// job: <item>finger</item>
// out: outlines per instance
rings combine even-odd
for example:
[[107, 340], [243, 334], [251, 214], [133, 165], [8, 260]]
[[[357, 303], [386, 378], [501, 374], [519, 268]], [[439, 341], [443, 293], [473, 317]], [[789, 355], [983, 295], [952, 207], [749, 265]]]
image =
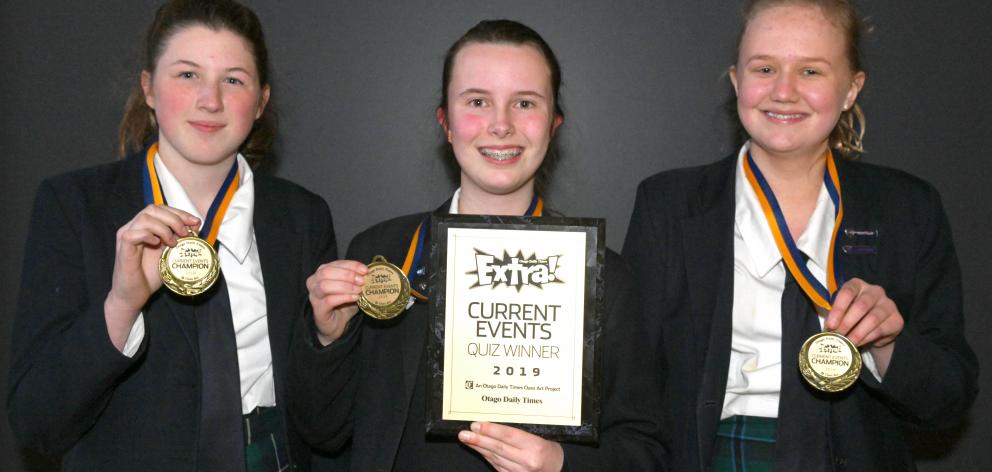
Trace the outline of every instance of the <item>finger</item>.
[[121, 232], [121, 241], [134, 246], [141, 244], [147, 244], [151, 246], [158, 246], [161, 242], [173, 247], [176, 242], [176, 235], [170, 226], [159, 220], [144, 216], [140, 216]]
[[860, 279], [854, 278], [845, 283], [836, 293], [832, 305], [825, 322], [825, 327], [827, 330], [836, 331], [844, 314], [850, 305], [861, 291], [861, 285], [864, 283]]
[[200, 225], [200, 219], [182, 210], [162, 205], [150, 205], [141, 212], [150, 217], [158, 220], [169, 226], [176, 235], [181, 236], [186, 236], [190, 229], [197, 230]]
[[861, 323], [866, 314], [874, 308], [879, 298], [878, 290], [872, 290], [870, 286], [865, 286], [854, 300], [849, 305], [836, 330], [840, 334], [847, 336], [855, 326]]
[[354, 272], [363, 275], [367, 273], [368, 269], [366, 265], [358, 261], [350, 260], [345, 260], [343, 259], [330, 262], [329, 265]]
[[886, 312], [883, 308], [876, 306], [869, 311], [850, 331], [847, 335], [848, 339], [858, 347], [865, 345], [877, 339], [881, 334], [879, 330], [883, 322], [891, 314]]
[[348, 282], [333, 280], [319, 280], [311, 290], [312, 294], [322, 298], [329, 295], [352, 294], [360, 294], [363, 285]]
[[357, 301], [358, 297], [357, 295], [349, 294], [344, 294], [342, 295], [336, 295], [319, 298], [311, 298], [311, 304], [313, 305], [315, 313], [324, 314], [328, 313], [335, 309], [340, 308], [346, 305], [353, 304]]
[[510, 470], [513, 464], [509, 462], [492, 449], [483, 446], [479, 444], [482, 437], [478, 434], [471, 431], [461, 431], [458, 435], [459, 440], [464, 444], [478, 453], [497, 470]]

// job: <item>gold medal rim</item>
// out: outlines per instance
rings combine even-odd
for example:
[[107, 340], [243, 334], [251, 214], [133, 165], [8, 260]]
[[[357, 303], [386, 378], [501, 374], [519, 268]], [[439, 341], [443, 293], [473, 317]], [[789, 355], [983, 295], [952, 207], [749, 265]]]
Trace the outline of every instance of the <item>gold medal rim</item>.
[[367, 267], [370, 269], [377, 267], [382, 266], [395, 273], [400, 281], [400, 292], [394, 301], [384, 305], [375, 304], [368, 300], [363, 289], [357, 302], [362, 311], [372, 318], [380, 320], [386, 320], [395, 318], [405, 310], [410, 298], [410, 288], [409, 281], [401, 269], [397, 266], [389, 262], [382, 255], [377, 255]]
[[192, 235], [177, 239], [176, 248], [184, 241], [191, 240], [206, 247], [210, 256], [211, 266], [206, 275], [199, 279], [188, 282], [181, 280], [171, 269], [168, 265], [168, 256], [175, 247], [166, 247], [163, 251], [159, 263], [159, 272], [162, 282], [169, 290], [178, 295], [190, 297], [199, 295], [210, 289], [218, 278], [220, 266], [218, 255], [214, 247], [198, 236]]
[[[862, 366], [862, 360], [860, 352], [847, 337], [833, 332], [822, 332], [809, 337], [802, 346], [799, 355], [799, 368], [805, 380], [812, 386], [822, 391], [832, 393], [842, 391], [852, 386], [858, 379]], [[809, 361], [809, 350], [811, 345], [815, 340], [827, 336], [840, 338], [852, 352], [852, 364], [845, 373], [837, 377], [831, 377], [823, 376], [816, 372]]]

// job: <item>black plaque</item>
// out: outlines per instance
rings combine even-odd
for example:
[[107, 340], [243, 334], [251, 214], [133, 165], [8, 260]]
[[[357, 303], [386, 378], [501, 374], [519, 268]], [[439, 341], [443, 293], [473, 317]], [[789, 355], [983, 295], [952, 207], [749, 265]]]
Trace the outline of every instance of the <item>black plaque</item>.
[[427, 433], [447, 435], [468, 428], [471, 421], [490, 421], [514, 426], [551, 440], [595, 443], [598, 437], [600, 375], [598, 371], [605, 253], [605, 222], [601, 219], [583, 218], [434, 215], [431, 222], [431, 262], [435, 269], [430, 281], [430, 325], [427, 347], [428, 362]]

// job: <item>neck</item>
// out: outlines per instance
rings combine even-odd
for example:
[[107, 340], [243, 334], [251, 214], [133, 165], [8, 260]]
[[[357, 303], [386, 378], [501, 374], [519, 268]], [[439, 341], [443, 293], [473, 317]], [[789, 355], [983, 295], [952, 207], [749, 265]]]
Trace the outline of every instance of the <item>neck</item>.
[[821, 148], [808, 153], [783, 155], [770, 153], [759, 147], [752, 146], [750, 152], [754, 161], [775, 193], [776, 197], [781, 201], [783, 197], [798, 196], [808, 197], [811, 193], [814, 200], [818, 194], [826, 168], [826, 158], [827, 148], [825, 144]]
[[498, 195], [490, 193], [470, 185], [462, 185], [458, 205], [458, 214], [473, 214], [519, 216], [524, 214], [530, 206], [534, 194], [532, 182], [509, 194]]
[[160, 148], [159, 154], [164, 164], [181, 185], [201, 215], [205, 216], [225, 179], [233, 163], [236, 159], [236, 154], [220, 162], [206, 165], [192, 162], [180, 157], [163, 153]]

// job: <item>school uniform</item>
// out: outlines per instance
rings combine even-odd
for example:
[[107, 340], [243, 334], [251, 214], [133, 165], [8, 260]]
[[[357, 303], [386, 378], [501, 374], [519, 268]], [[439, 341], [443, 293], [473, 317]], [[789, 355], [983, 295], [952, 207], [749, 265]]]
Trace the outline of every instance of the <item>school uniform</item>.
[[[285, 429], [286, 372], [291, 331], [306, 296], [305, 280], [320, 263], [337, 257], [330, 212], [321, 198], [282, 179], [251, 173], [240, 155], [241, 177], [255, 195], [237, 209], [244, 231], [220, 236], [221, 278], [207, 293], [191, 298], [178, 297], [163, 287], [148, 299], [122, 353], [114, 347], [107, 332], [103, 304], [111, 288], [117, 230], [145, 207], [143, 179], [146, 172], [144, 152], [121, 161], [73, 172], [44, 181], [39, 187], [26, 244], [22, 284], [14, 328], [7, 408], [14, 432], [23, 445], [62, 458], [63, 470], [241, 470], [252, 467], [252, 457], [245, 458], [245, 438], [254, 436], [253, 428]], [[204, 352], [205, 321], [225, 319], [238, 348], [232, 369], [217, 374], [234, 383], [233, 397], [216, 398], [207, 394], [221, 378], [202, 376], [214, 359]], [[287, 440], [296, 469], [309, 471], [309, 449], [289, 426]], [[220, 425], [202, 416], [215, 405], [232, 412]], [[247, 269], [232, 268], [233, 260], [250, 261]], [[238, 318], [248, 310], [255, 318]], [[220, 450], [234, 451], [229, 459]]]
[[[316, 340], [312, 320], [300, 324], [293, 353], [291, 413], [304, 438], [315, 447], [336, 455], [338, 468], [360, 471], [492, 470], [480, 455], [459, 443], [455, 437], [434, 437], [425, 435], [426, 375], [426, 346], [428, 322], [428, 303], [416, 302], [394, 320], [378, 321], [358, 312], [340, 339], [323, 348]], [[605, 267], [605, 298], [604, 329], [601, 342], [603, 383], [599, 447], [563, 443], [566, 470], [656, 470], [663, 462], [663, 452], [660, 448], [656, 404], [658, 390], [652, 376], [642, 374], [657, 367], [644, 364], [657, 358], [656, 349], [643, 334], [637, 294], [626, 267], [617, 254], [608, 251]], [[349, 248], [347, 258], [367, 262], [378, 254], [395, 263], [403, 261], [415, 230], [429, 214], [421, 213], [385, 221], [356, 236]], [[416, 279], [413, 288], [427, 294], [426, 281], [433, 270], [429, 261], [425, 265], [425, 275]], [[453, 205], [447, 201], [435, 213], [446, 214]]]
[[[804, 385], [795, 366], [798, 350], [781, 353], [781, 392], [773, 393], [772, 424], [754, 423], [754, 434], [771, 437], [770, 460], [777, 470], [915, 470], [903, 427], [946, 427], [960, 421], [977, 394], [977, 360], [964, 339], [960, 276], [949, 227], [937, 193], [929, 184], [900, 171], [837, 158], [836, 165], [843, 196], [843, 223], [838, 233], [839, 265], [845, 279], [858, 278], [883, 287], [906, 321], [884, 377], [880, 377], [868, 358], [856, 384], [841, 393], [821, 394]], [[735, 218], [738, 209], [737, 176], [741, 153], [708, 165], [662, 172], [641, 182], [623, 251], [641, 285], [649, 317], [655, 318], [665, 361], [663, 405], [666, 425], [676, 431], [668, 439], [672, 470], [711, 470], [718, 435], [727, 433], [720, 421], [737, 408], [767, 413], [769, 402], [749, 402], [734, 389], [744, 389], [748, 382], [742, 379], [739, 348], [731, 349], [740, 327], [735, 324], [735, 269]], [[825, 257], [813, 254], [808, 263], [822, 265]], [[746, 367], [754, 372], [761, 363], [756, 359]], [[819, 415], [819, 423], [803, 423]], [[794, 313], [783, 308], [782, 319]], [[805, 430], [802, 424], [819, 425]]]

